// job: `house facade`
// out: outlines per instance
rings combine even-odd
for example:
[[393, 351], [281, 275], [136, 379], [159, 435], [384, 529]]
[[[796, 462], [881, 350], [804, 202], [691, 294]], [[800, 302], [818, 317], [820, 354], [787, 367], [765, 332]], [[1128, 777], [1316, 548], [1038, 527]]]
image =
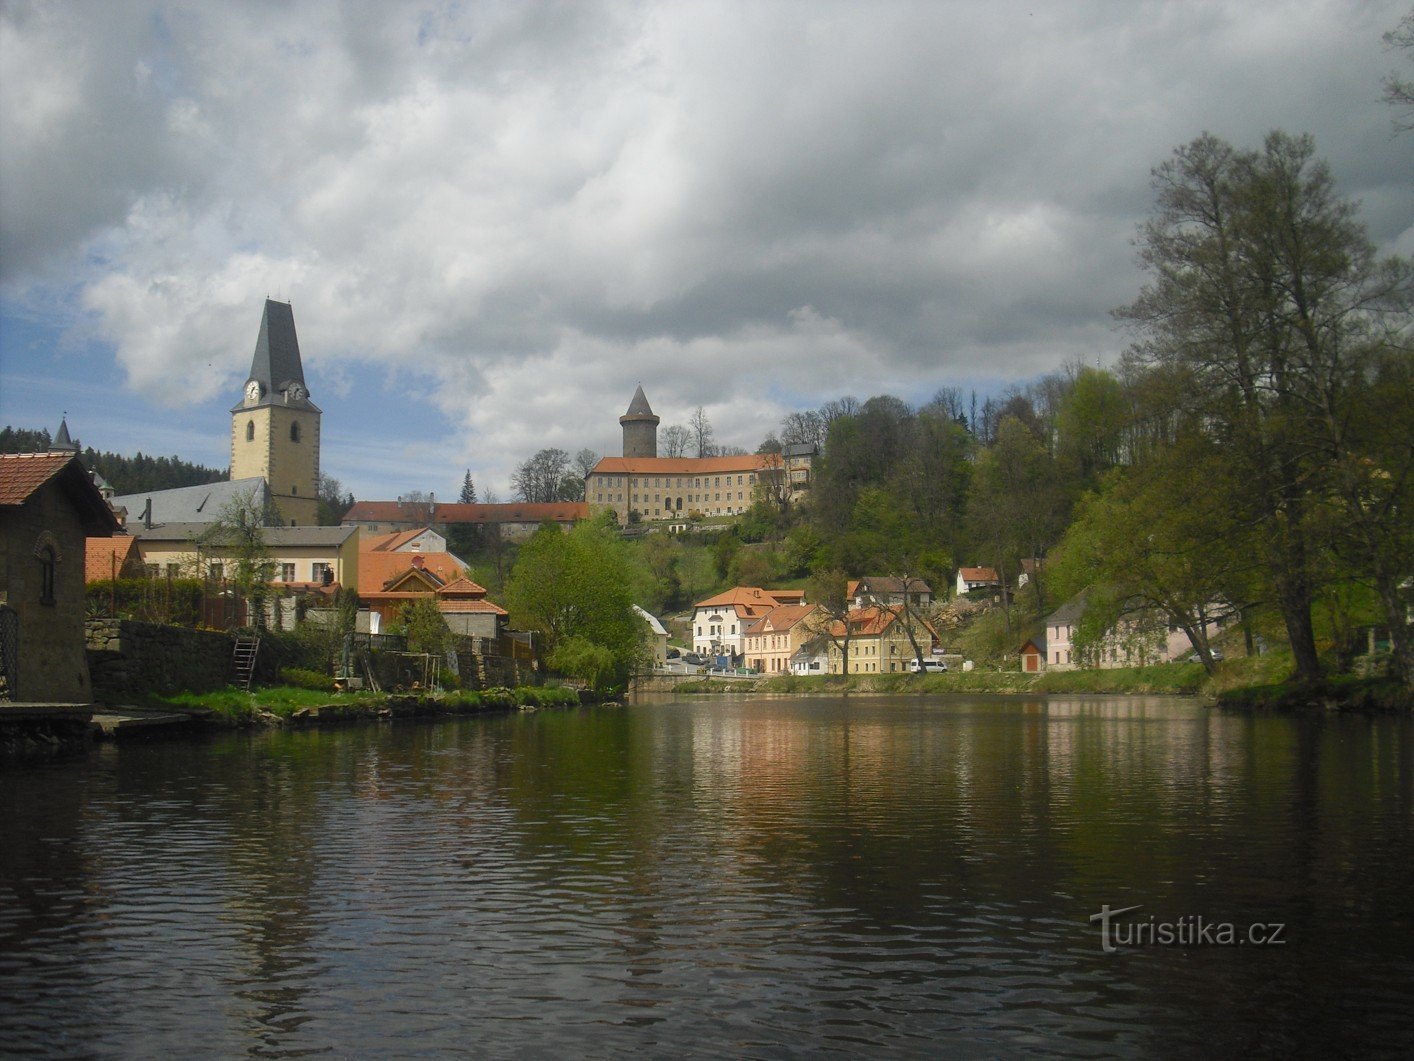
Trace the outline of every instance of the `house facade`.
[[[1081, 594], [1067, 602], [1047, 617], [1044, 638], [1044, 665], [1046, 669], [1069, 670], [1084, 667], [1107, 669], [1144, 666], [1185, 659], [1195, 650], [1186, 633], [1169, 623], [1160, 611], [1150, 608], [1136, 608], [1126, 614], [1096, 642], [1083, 648], [1077, 642], [1078, 629], [1085, 610], [1085, 597]], [[1211, 622], [1207, 631], [1210, 637], [1220, 629], [1220, 623]]]
[[74, 452], [64, 451], [0, 455], [0, 701], [15, 703], [57, 703], [86, 705], [92, 700], [85, 645], [86, 539], [110, 535], [117, 527], [116, 517]]
[[[272, 565], [272, 585], [283, 590], [329, 590], [359, 584], [360, 553], [358, 532], [355, 528], [308, 526], [263, 527], [261, 535]], [[210, 541], [211, 524], [199, 523], [170, 523], [144, 527], [140, 525], [129, 527], [143, 572], [150, 577], [199, 578], [217, 582], [232, 579], [236, 560], [231, 547]]]
[[906, 606], [915, 609], [925, 608], [933, 602], [933, 592], [928, 583], [921, 579], [912, 578], [905, 580], [897, 577], [888, 576], [884, 577], [869, 577], [850, 581], [847, 585], [847, 595], [857, 609], [873, 606], [898, 608]]
[[815, 605], [801, 604], [797, 605], [782, 605], [771, 609], [748, 625], [745, 632], [743, 653], [745, 666], [760, 673], [778, 675], [792, 672], [791, 660], [812, 636], [809, 620], [818, 610]]
[[961, 567], [958, 573], [956, 585], [956, 593], [961, 595], [977, 589], [1000, 588], [1001, 581], [996, 569], [989, 567]]
[[845, 630], [843, 622], [837, 620], [830, 624], [829, 669], [830, 674], [906, 673], [910, 661], [917, 659], [912, 641], [917, 640], [925, 658], [933, 655], [940, 644], [936, 631], [925, 621], [888, 608], [872, 607], [850, 610], [846, 620], [849, 624], [848, 670], [844, 653]]
[[661, 668], [666, 666], [669, 634], [657, 618], [641, 607], [634, 605], [634, 610], [643, 622], [645, 627], [644, 642], [654, 667]]
[[799, 590], [769, 590], [756, 587], [736, 587], [695, 604], [692, 621], [693, 651], [706, 656], [722, 657], [735, 662], [744, 657], [746, 630], [749, 625], [773, 609], [785, 605], [800, 605], [804, 603], [804, 592]]

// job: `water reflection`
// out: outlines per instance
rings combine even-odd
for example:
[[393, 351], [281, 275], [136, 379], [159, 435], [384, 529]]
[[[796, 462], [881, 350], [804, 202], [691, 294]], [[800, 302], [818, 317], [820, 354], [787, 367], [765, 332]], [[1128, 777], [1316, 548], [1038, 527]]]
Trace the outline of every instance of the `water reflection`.
[[[0, 996], [28, 1001], [0, 1009], [0, 1043], [60, 1052], [397, 1053], [420, 1051], [760, 1054], [877, 1050], [931, 1056], [944, 1043], [972, 1053], [1105, 1053], [1392, 1048], [1410, 1032], [1414, 737], [1404, 720], [1246, 718], [1160, 699], [774, 699], [520, 714], [439, 725], [382, 726], [103, 748], [87, 762], [0, 774], [7, 814], [0, 831]], [[1141, 905], [1136, 915], [1287, 923], [1284, 948], [1143, 948], [1106, 956], [1088, 917], [1103, 906]]]

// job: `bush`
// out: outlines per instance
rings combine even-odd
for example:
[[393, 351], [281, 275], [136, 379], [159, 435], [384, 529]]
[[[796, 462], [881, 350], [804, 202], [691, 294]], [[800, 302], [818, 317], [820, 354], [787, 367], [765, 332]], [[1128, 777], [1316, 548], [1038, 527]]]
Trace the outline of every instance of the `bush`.
[[323, 692], [336, 692], [336, 684], [331, 677], [314, 671], [296, 667], [287, 667], [279, 669], [279, 678], [283, 684], [299, 688]]

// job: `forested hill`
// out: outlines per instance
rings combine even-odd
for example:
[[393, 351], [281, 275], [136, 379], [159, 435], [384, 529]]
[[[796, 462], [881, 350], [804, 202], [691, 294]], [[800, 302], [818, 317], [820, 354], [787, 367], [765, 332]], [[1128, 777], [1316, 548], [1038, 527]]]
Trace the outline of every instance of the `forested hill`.
[[[85, 466], [100, 475], [121, 495], [222, 481], [226, 478], [226, 471], [190, 463], [175, 457], [151, 457], [140, 452], [132, 456], [97, 451], [89, 447], [82, 449], [81, 458]], [[30, 452], [46, 450], [52, 441], [48, 430], [15, 429], [7, 426], [0, 430], [0, 452]]]

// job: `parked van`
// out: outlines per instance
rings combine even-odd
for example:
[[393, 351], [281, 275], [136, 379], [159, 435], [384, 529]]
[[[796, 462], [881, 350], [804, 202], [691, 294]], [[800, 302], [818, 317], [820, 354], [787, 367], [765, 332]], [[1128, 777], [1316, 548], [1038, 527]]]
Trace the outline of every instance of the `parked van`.
[[909, 661], [908, 670], [912, 673], [938, 673], [947, 672], [948, 668], [946, 664], [940, 660], [926, 659], [922, 661], [922, 667], [916, 658]]

